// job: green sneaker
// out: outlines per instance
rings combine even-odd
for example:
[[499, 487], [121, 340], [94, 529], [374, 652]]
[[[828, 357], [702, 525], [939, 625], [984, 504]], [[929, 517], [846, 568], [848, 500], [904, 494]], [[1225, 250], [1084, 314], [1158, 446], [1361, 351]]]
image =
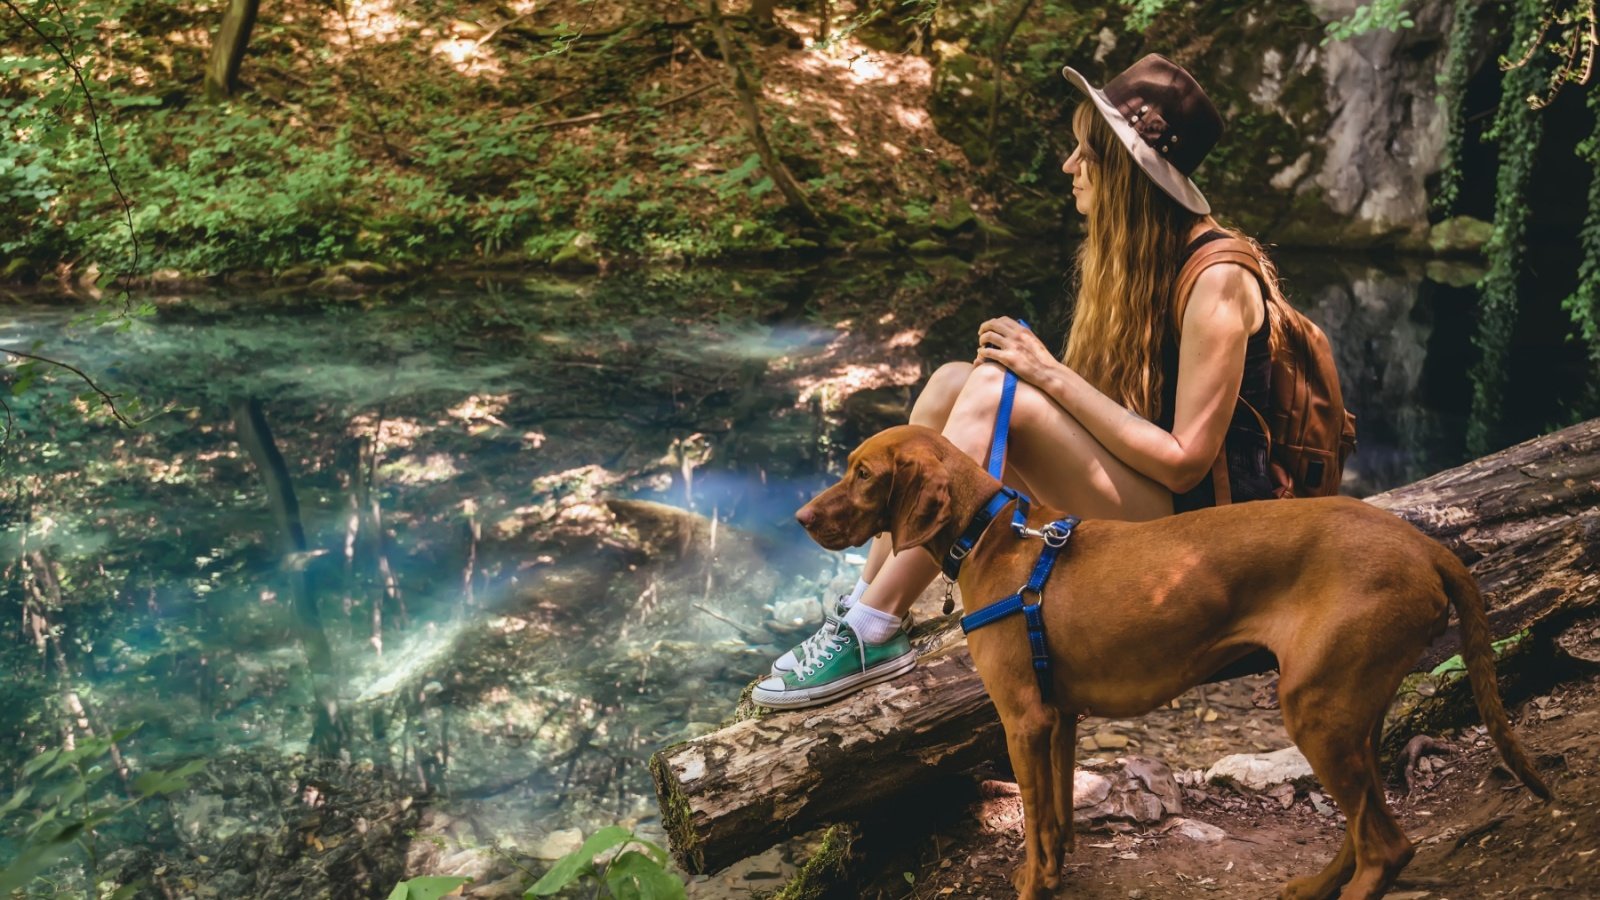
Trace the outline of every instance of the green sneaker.
[[769, 674], [780, 676], [793, 671], [798, 668], [807, 660], [827, 641], [833, 637], [846, 610], [844, 604], [845, 595], [841, 595], [835, 603], [824, 609], [824, 622], [818, 630], [774, 661]]
[[916, 655], [903, 628], [884, 644], [864, 645], [847, 622], [841, 620], [834, 634], [825, 640], [794, 671], [766, 678], [753, 691], [752, 700], [763, 707], [790, 709], [824, 704], [868, 685], [888, 680], [903, 674], [915, 666]]

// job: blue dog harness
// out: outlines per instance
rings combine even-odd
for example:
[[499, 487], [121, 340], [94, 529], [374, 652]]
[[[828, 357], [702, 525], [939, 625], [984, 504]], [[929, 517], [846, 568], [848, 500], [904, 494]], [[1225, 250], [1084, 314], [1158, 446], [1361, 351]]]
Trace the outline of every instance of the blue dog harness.
[[[1048, 702], [1052, 694], [1049, 657], [1041, 606], [1043, 588], [1054, 568], [1057, 558], [1080, 520], [1071, 516], [1056, 520], [1038, 531], [1028, 528], [1026, 522], [1030, 502], [1025, 494], [1003, 485], [976, 515], [941, 561], [942, 572], [953, 583], [957, 578], [963, 561], [988, 527], [1006, 506], [1014, 503], [1011, 527], [1018, 538], [1040, 537], [1044, 546], [1028, 580], [1016, 593], [961, 618], [960, 624], [964, 634], [1005, 619], [1019, 612], [1025, 617], [1033, 667], [1042, 698]], [[988, 474], [1002, 481], [1012, 411], [1018, 378], [1013, 371], [1006, 369], [987, 465]], [[1031, 604], [1026, 601], [1030, 594], [1034, 599]]]
[[[1043, 538], [1044, 546], [1026, 584], [1013, 594], [960, 619], [960, 624], [964, 634], [1007, 618], [1019, 612], [1024, 614], [1032, 656], [1032, 663], [1042, 698], [1048, 702], [1051, 696], [1050, 664], [1041, 607], [1043, 588], [1054, 568], [1057, 557], [1080, 520], [1076, 517], [1069, 516], [1051, 523], [1037, 533]], [[1029, 594], [1035, 599], [1030, 605], [1026, 599]]]

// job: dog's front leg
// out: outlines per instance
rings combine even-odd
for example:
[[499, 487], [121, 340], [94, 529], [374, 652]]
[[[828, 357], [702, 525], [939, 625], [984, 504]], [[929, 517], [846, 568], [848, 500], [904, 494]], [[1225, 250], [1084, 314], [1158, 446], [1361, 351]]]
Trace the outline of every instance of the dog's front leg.
[[1058, 722], [1052, 732], [1050, 752], [1053, 774], [1053, 803], [1057, 821], [1062, 829], [1062, 844], [1067, 852], [1075, 851], [1074, 805], [1074, 789], [1076, 738], [1078, 717], [1070, 710], [1060, 710]]
[[[1012, 721], [1003, 720], [1009, 752], [1024, 808], [1024, 860], [1013, 875], [1013, 882], [1021, 900], [1044, 900], [1059, 883], [1060, 829], [1056, 817], [1053, 785], [1054, 767], [1050, 758], [1051, 737], [1056, 720], [1037, 705]], [[1049, 860], [1055, 860], [1056, 866], [1050, 867]]]

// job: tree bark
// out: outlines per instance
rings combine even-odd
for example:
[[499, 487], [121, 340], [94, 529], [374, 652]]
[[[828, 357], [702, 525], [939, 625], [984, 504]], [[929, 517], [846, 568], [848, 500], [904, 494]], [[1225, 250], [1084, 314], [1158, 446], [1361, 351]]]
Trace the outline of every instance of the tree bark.
[[[710, 872], [820, 823], [855, 818], [870, 807], [882, 808], [939, 776], [968, 768], [1001, 754], [1004, 736], [952, 616], [926, 623], [914, 639], [924, 656], [913, 673], [825, 707], [749, 718], [748, 706], [740, 708], [743, 719], [716, 732], [660, 750], [650, 762], [674, 856], [691, 873]], [[1369, 499], [1444, 543], [1470, 564], [1486, 593], [1494, 635], [1505, 636], [1552, 615], [1600, 609], [1600, 423], [1598, 418]], [[1454, 626], [1431, 649], [1420, 665], [1429, 668], [1458, 651]]]
[[260, 471], [274, 517], [277, 523], [284, 555], [283, 571], [289, 582], [299, 639], [306, 653], [312, 679], [315, 704], [312, 745], [323, 756], [335, 756], [343, 747], [348, 732], [337, 694], [337, 675], [333, 653], [323, 628], [316, 596], [310, 586], [305, 564], [307, 545], [296, 496], [286, 463], [277, 447], [258, 400], [235, 400], [231, 409], [238, 440]]
[[259, 8], [259, 0], [230, 0], [221, 26], [212, 46], [205, 77], [205, 89], [208, 97], [216, 101], [231, 97]]
[[732, 73], [734, 82], [734, 92], [739, 102], [754, 145], [763, 167], [789, 206], [808, 226], [819, 227], [823, 223], [802, 189], [769, 142], [760, 115], [755, 92], [736, 56], [720, 8], [719, 0], [709, 0], [709, 18], [720, 54]]

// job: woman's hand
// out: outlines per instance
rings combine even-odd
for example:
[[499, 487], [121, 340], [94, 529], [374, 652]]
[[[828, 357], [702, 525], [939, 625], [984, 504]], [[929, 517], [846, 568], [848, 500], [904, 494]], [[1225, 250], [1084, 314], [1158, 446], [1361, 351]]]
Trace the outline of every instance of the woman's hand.
[[1033, 332], [1012, 318], [1003, 317], [987, 321], [980, 327], [978, 355], [975, 364], [990, 361], [998, 362], [1016, 374], [1019, 379], [1036, 385], [1040, 384], [1047, 373], [1061, 365]]

